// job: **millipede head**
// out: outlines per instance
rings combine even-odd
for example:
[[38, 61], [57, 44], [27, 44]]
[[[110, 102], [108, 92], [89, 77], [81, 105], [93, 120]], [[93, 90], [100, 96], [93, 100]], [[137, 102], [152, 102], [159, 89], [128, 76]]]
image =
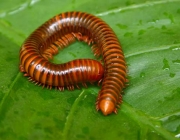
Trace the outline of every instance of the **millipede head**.
[[112, 112], [116, 112], [116, 107], [114, 103], [110, 100], [102, 99], [104, 100], [99, 101], [98, 105], [96, 106], [97, 110], [101, 110], [102, 112], [105, 116], [112, 113]]

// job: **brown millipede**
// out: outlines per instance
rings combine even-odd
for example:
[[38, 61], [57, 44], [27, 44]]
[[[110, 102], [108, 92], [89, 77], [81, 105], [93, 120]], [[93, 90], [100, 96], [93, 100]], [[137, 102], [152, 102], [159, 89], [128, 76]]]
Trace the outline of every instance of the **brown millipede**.
[[[99, 18], [90, 14], [82, 12], [67, 12], [58, 15], [52, 18], [46, 22], [33, 32], [25, 41], [22, 46], [20, 50], [20, 71], [25, 73], [24, 75], [29, 77], [29, 79], [37, 84], [51, 88], [56, 86], [59, 90], [63, 90], [65, 86], [70, 90], [74, 90], [74, 86], [78, 86], [79, 83], [83, 83], [84, 87], [86, 82], [102, 81], [102, 85], [101, 89], [98, 94], [96, 105], [96, 109], [102, 111], [105, 116], [113, 112], [117, 113], [117, 109], [118, 105], [122, 101], [122, 97], [121, 93], [126, 83], [126, 65], [123, 52], [117, 37], [110, 27], [103, 21]], [[104, 67], [100, 62], [90, 59], [81, 59], [75, 60], [62, 64], [54, 64], [48, 61], [52, 59], [54, 55], [58, 53], [59, 49], [62, 49], [75, 41], [76, 40], [83, 41], [89, 44], [92, 44], [92, 50], [95, 56], [99, 56], [102, 55], [102, 59], [104, 63]]]

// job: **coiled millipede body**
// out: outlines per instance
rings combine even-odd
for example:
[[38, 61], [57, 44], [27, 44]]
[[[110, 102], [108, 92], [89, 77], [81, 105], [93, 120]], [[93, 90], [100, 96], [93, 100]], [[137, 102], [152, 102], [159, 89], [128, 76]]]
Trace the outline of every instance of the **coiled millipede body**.
[[[102, 111], [104, 115], [112, 114], [112, 112], [117, 113], [117, 109], [122, 100], [122, 90], [125, 86], [127, 80], [126, 77], [126, 65], [123, 52], [119, 42], [115, 34], [109, 26], [103, 21], [99, 18], [87, 13], [79, 12], [68, 12], [57, 15], [46, 22], [33, 32], [25, 41], [22, 46], [20, 50], [20, 71], [25, 73], [23, 74], [29, 77], [29, 80], [34, 82], [37, 84], [50, 88], [55, 87], [63, 91], [65, 86], [69, 90], [73, 90], [75, 86], [79, 87], [78, 84], [81, 83], [86, 87], [86, 82], [102, 81], [102, 86], [100, 91], [99, 91], [96, 103], [96, 109]], [[76, 40], [85, 42], [92, 46], [92, 50], [95, 56], [102, 56], [102, 60], [104, 64], [104, 66], [99, 62], [95, 60], [89, 59], [79, 59], [75, 60], [62, 64], [55, 64], [49, 61], [56, 54], [62, 49], [75, 41]]]

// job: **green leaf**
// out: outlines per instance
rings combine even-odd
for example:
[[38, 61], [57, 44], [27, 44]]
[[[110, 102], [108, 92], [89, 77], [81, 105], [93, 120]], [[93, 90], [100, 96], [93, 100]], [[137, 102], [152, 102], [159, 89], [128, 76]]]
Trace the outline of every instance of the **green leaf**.
[[[71, 140], [82, 139], [97, 140], [101, 139], [108, 140], [120, 140], [127, 139], [136, 140], [143, 139], [152, 140], [166, 139], [171, 140], [180, 138], [180, 88], [179, 84], [180, 80], [180, 11], [180, 0], [153, 0], [149, 1], [141, 0], [77, 0], [71, 0], [61, 1], [53, 0], [1, 0], [0, 9], [0, 93], [0, 139], [5, 140], [27, 140], [31, 139], [42, 140], [56, 139]], [[61, 92], [54, 89], [50, 90], [37, 86], [27, 80], [19, 70], [19, 50], [21, 45], [28, 35], [44, 22], [57, 14], [67, 11], [84, 11], [95, 15], [101, 18], [109, 24], [115, 32], [121, 42], [125, 55], [128, 66], [128, 72], [129, 86], [124, 90], [123, 101], [117, 115], [113, 114], [104, 117], [102, 113], [95, 110], [95, 102], [98, 92], [102, 88], [95, 85], [88, 85], [88, 88], [77, 89], [73, 91], [67, 91]], [[54, 62], [59, 63], [66, 62], [78, 58], [94, 58], [90, 48], [87, 45], [80, 42], [76, 42], [65, 49], [56, 56]]]

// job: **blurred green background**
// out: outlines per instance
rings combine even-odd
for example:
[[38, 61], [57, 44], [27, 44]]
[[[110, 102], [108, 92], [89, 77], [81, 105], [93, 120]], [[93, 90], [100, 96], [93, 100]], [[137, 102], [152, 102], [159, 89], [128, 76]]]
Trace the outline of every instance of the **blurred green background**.
[[[180, 0], [83, 0], [10, 0], [1, 0], [0, 3], [0, 139], [5, 140], [48, 140], [52, 139], [75, 140], [97, 140], [101, 139], [108, 140], [165, 140], [163, 139], [171, 140], [180, 138], [180, 35]], [[100, 89], [97, 85], [88, 85], [88, 88], [77, 89], [73, 91], [67, 91], [61, 92], [54, 89], [50, 90], [39, 87], [28, 81], [19, 70], [19, 54], [20, 46], [32, 31], [50, 18], [58, 14], [67, 11], [84, 11], [95, 15], [101, 18], [110, 25], [117, 35], [123, 48], [128, 66], [128, 72], [129, 86], [124, 90], [123, 101], [117, 115], [113, 114], [104, 117], [102, 113], [95, 110], [95, 102], [97, 94]], [[56, 56], [54, 61], [61, 63], [78, 58], [95, 58], [92, 53], [90, 47], [84, 43], [76, 42], [65, 49]]]

